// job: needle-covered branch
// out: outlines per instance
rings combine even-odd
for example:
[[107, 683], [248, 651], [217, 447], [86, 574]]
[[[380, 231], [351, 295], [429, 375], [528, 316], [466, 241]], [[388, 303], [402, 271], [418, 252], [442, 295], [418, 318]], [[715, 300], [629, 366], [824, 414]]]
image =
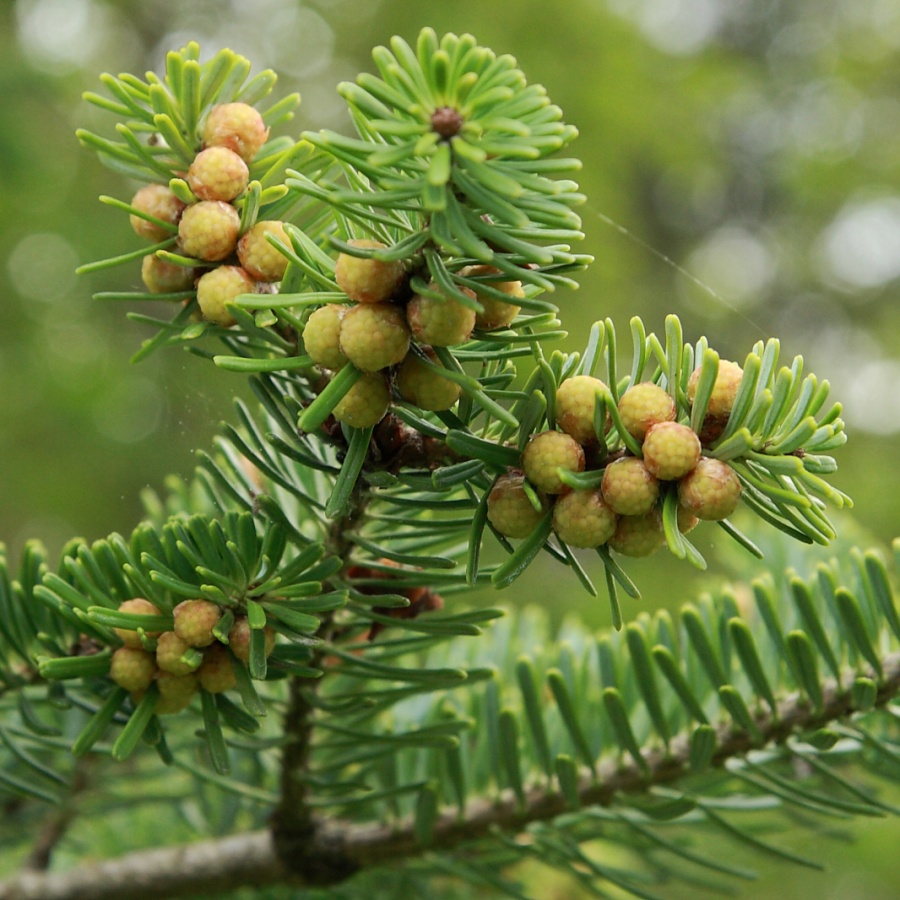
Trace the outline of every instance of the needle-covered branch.
[[[680, 560], [706, 568], [692, 529], [712, 522], [756, 559], [774, 532], [823, 547], [838, 538], [826, 512], [852, 505], [830, 482], [845, 435], [840, 406], [798, 356], [784, 365], [777, 339], [756, 343], [741, 361], [722, 360], [704, 335], [687, 341], [674, 314], [658, 336], [633, 318], [627, 362], [611, 320], [596, 322], [577, 351], [556, 350], [578, 274], [592, 260], [571, 248], [582, 238], [575, 159], [556, 156], [577, 136], [541, 86], [529, 83], [513, 58], [482, 47], [473, 38], [423, 30], [414, 47], [398, 37], [374, 52], [376, 70], [340, 87], [357, 135], [309, 131], [298, 140], [270, 133], [289, 122], [296, 95], [270, 102], [276, 76], [228, 50], [203, 61], [196, 43], [168, 54], [163, 75], [101, 77], [105, 93], [85, 97], [118, 120], [109, 136], [79, 131], [80, 140], [116, 172], [146, 183], [129, 199], [100, 198], [128, 219], [137, 249], [81, 268], [82, 273], [140, 263], [145, 291], [105, 291], [98, 300], [157, 303], [160, 314], [129, 314], [154, 330], [134, 359], [177, 346], [216, 366], [222, 377], [249, 376], [258, 411], [241, 402], [190, 482], [171, 481], [166, 496], [145, 492], [146, 518], [129, 535], [69, 544], [55, 566], [31, 543], [18, 570], [0, 555], [0, 701], [13, 717], [0, 731], [11, 764], [0, 769], [0, 787], [44, 803], [60, 801], [69, 781], [43, 760], [61, 752], [164, 766], [174, 787], [237, 797], [273, 830], [130, 855], [69, 873], [26, 873], [0, 886], [1, 897], [191, 896], [241, 885], [333, 884], [401, 862], [426, 875], [452, 863], [454, 876], [516, 895], [501, 870], [531, 853], [575, 876], [646, 896], [645, 884], [670, 877], [665, 852], [722, 873], [745, 874], [656, 833], [656, 820], [703, 822], [766, 851], [784, 854], [720, 813], [795, 803], [807, 812], [880, 815], [888, 806], [834, 771], [842, 758], [872, 763], [898, 753], [880, 711], [898, 693], [900, 628], [890, 571], [877, 552], [849, 551], [805, 581], [796, 572], [753, 582], [756, 615], [746, 615], [736, 593], [637, 618], [619, 595], [639, 600], [639, 559], [665, 548]], [[508, 587], [543, 556], [563, 565], [595, 597], [595, 567], [609, 594], [614, 630], [597, 636], [575, 626], [555, 636], [534, 612], [503, 622], [503, 611], [463, 603], [472, 586]], [[641, 850], [641, 874], [588, 857], [581, 845], [602, 830]], [[792, 785], [778, 767], [801, 756], [822, 780], [812, 787]], [[721, 779], [757, 794], [752, 802], [719, 794]]]
[[[427, 845], [415, 823], [399, 823], [395, 826], [356, 823], [332, 819], [307, 823], [306, 841], [291, 845], [292, 855], [284, 860], [276, 853], [277, 837], [265, 830], [187, 845], [137, 852], [115, 859], [59, 873], [26, 872], [0, 883], [0, 900], [113, 900], [126, 894], [132, 898], [188, 897], [241, 887], [286, 884], [313, 886], [336, 884], [370, 867], [399, 866], [418, 856], [465, 847], [467, 860], [477, 853], [478, 841], [494, 841], [498, 832], [514, 840], [533, 824], [564, 818], [578, 809], [601, 807], [625, 812], [629, 810], [627, 795], [645, 795], [657, 788], [676, 788], [674, 795], [680, 800], [682, 816], [692, 809], [702, 810], [704, 803], [689, 787], [683, 791], [676, 789], [689, 776], [695, 764], [696, 742], [686, 735], [674, 739], [668, 748], [642, 752], [641, 762], [609, 760], [599, 765], [595, 774], [584, 774], [566, 794], [539, 786], [527, 789], [523, 795], [472, 803], [462, 818], [455, 812], [444, 813], [430, 825]], [[840, 723], [856, 712], [849, 687], [829, 680], [823, 687], [821, 707], [813, 708], [801, 694], [793, 695], [754, 719], [758, 738], [736, 732], [729, 722], [719, 725], [712, 736], [716, 749], [709, 763], [728, 771], [730, 761], [738, 762], [733, 772], [741, 773], [741, 759], [751, 750]], [[883, 676], [873, 705], [880, 707], [900, 694], [900, 653], [883, 660]], [[814, 757], [814, 748], [805, 747], [805, 758]]]

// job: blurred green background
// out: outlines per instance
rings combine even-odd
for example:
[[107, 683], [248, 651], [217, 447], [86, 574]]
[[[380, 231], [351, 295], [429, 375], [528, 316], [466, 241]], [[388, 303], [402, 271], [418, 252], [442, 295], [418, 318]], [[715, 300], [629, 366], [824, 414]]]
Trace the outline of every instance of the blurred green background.
[[[543, 84], [581, 134], [572, 151], [583, 159], [585, 251], [597, 257], [579, 291], [558, 296], [571, 350], [581, 346], [591, 321], [610, 315], [626, 336], [628, 319], [637, 313], [656, 331], [670, 312], [679, 313], [690, 341], [705, 333], [724, 358], [742, 359], [754, 341], [778, 335], [788, 357], [800, 352], [843, 404], [852, 442], [838, 452], [837, 485], [856, 499], [855, 518], [882, 541], [899, 534], [894, 467], [900, 456], [900, 122], [900, 0], [507, 0], [503, 3], [382, 0], [197, 0], [3, 0], [0, 10], [0, 538], [16, 556], [26, 538], [40, 537], [53, 551], [75, 533], [91, 539], [130, 528], [140, 515], [139, 489], [161, 487], [167, 473], [191, 474], [194, 448], [207, 448], [221, 420], [231, 418], [230, 396], [244, 392], [242, 380], [179, 350], [131, 367], [127, 361], [147, 331], [127, 321], [124, 307], [92, 302], [93, 291], [139, 287], [139, 266], [79, 279], [72, 273], [77, 264], [138, 246], [122, 214], [96, 202], [101, 192], [129, 199], [135, 186], [104, 170], [72, 136], [77, 125], [108, 133], [113, 121], [80, 101], [82, 91], [97, 89], [99, 72], [159, 70], [166, 50], [196, 39], [209, 51], [226, 45], [281, 74], [278, 92], [302, 91], [303, 103], [291, 130], [348, 127], [334, 86], [370, 66], [369, 49], [397, 32], [412, 41], [421, 25], [474, 34], [481, 43], [516, 56], [530, 79]], [[857, 844], [830, 846], [831, 873], [821, 875], [777, 866], [746, 897], [877, 898], [897, 895], [896, 825], [854, 826]], [[705, 578], [667, 560], [641, 563], [638, 577], [649, 605], [681, 603]], [[556, 610], [606, 622], [604, 606], [580, 593], [573, 580], [570, 599]], [[513, 592], [515, 601], [539, 597], [552, 570], [535, 567]], [[718, 530], [698, 541], [705, 553]]]

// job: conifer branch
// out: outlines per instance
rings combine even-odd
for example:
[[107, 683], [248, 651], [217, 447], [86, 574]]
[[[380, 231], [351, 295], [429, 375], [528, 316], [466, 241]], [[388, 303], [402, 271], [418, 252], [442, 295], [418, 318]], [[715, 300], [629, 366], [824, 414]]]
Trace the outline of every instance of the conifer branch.
[[[334, 820], [312, 822], [301, 808], [299, 822], [307, 828], [305, 843], [290, 843], [290, 857], [281, 856], [271, 832], [253, 832], [187, 845], [132, 853], [120, 858], [59, 873], [26, 872], [0, 883], [0, 900], [112, 900], [126, 893], [134, 900], [168, 897], [186, 897], [219, 889], [278, 884], [315, 885], [337, 884], [363, 869], [398, 864], [427, 852], [447, 852], [502, 833], [514, 836], [533, 823], [552, 820], [573, 810], [569, 798], [540, 786], [525, 790], [524, 803], [514, 796], [471, 803], [464, 817], [453, 811], [442, 814], [434, 824], [430, 846], [423, 846], [414, 825], [359, 824]], [[787, 697], [772, 710], [754, 717], [761, 741], [725, 722], [715, 728], [718, 747], [712, 763], [719, 768], [755, 749], [784, 741], [792, 735], [812, 731], [857, 713], [849, 685], [832, 680], [823, 684], [821, 709], [814, 709], [800, 693]], [[691, 749], [688, 735], [674, 739], [668, 750], [643, 750], [644, 765], [607, 759], [598, 764], [596, 775], [584, 774], [576, 784], [579, 807], [612, 806], [622, 795], [647, 792], [650, 788], [675, 785], [690, 772]], [[884, 657], [876, 704], [880, 708], [900, 694], [900, 652]]]
[[152, 900], [165, 897], [188, 897], [248, 885], [261, 886], [289, 881], [290, 873], [280, 862], [273, 849], [271, 835], [267, 830], [184, 845], [139, 852], [61, 873], [23, 872], [16, 877], [0, 883], [0, 899], [5, 900], [112, 900], [126, 896], [135, 900]]
[[[668, 797], [661, 818], [731, 827], [710, 810], [720, 781], [760, 788], [762, 804], [797, 803], [816, 812], [877, 814], [894, 809], [845, 781], [837, 792], [786, 788], [775, 766], [797, 752], [828, 773], [842, 720], [883, 707], [900, 693], [900, 626], [887, 568], [876, 552], [851, 551], [849, 580], [838, 564], [818, 567], [816, 588], [792, 575], [753, 584], [760, 618], [744, 616], [732, 595], [637, 619], [618, 635], [538, 635], [536, 614], [496, 629], [497, 649], [472, 641], [499, 610], [442, 610], [442, 597], [484, 583], [507, 588], [543, 551], [569, 568], [592, 595], [598, 592], [572, 548], [595, 550], [603, 566], [616, 630], [624, 625], [616, 591], [640, 596], [621, 561], [663, 548], [700, 569], [707, 564], [687, 533], [702, 520], [713, 521], [760, 560], [765, 554], [728, 521], [740, 504], [770, 526], [809, 545], [837, 538], [825, 510], [852, 505], [827, 479], [837, 466], [829, 454], [846, 440], [840, 407], [798, 357], [782, 366], [778, 340], [756, 343], [741, 365], [721, 359], [704, 338], [687, 344], [674, 314], [658, 337], [633, 318], [631, 374], [621, 371], [612, 321], [595, 322], [582, 353], [550, 350], [562, 336], [557, 306], [544, 298], [591, 261], [568, 246], [581, 238], [575, 160], [549, 158], [577, 134], [539, 86], [529, 86], [513, 59], [479, 47], [473, 38], [424, 30], [414, 48], [398, 37], [373, 54], [379, 72], [340, 86], [359, 137], [309, 131], [300, 142], [269, 136], [269, 126], [288, 119], [295, 96], [258, 111], [275, 78], [227, 50], [202, 65], [196, 44], [168, 55], [164, 77], [103, 76], [112, 98], [86, 97], [122, 118], [114, 141], [81, 130], [81, 140], [117, 171], [152, 182], [128, 203], [108, 198], [149, 246], [81, 269], [86, 272], [143, 259], [144, 293], [105, 293], [103, 299], [182, 301], [169, 321], [131, 314], [157, 330], [135, 357], [179, 345], [227, 371], [248, 374], [263, 413], [256, 417], [242, 402], [193, 482], [148, 505], [149, 519], [126, 538], [70, 543], [54, 572], [37, 546], [28, 548], [17, 578], [0, 550], [0, 692], [16, 692], [21, 722], [0, 730], [14, 763], [3, 784], [34, 799], [58, 803], [67, 783], [42, 758], [71, 746], [31, 710], [31, 681], [47, 680], [42, 710], [61, 698], [90, 713], [70, 748], [77, 758], [93, 750], [122, 761], [145, 743], [201, 784], [251, 798], [271, 815], [271, 829], [130, 855], [61, 873], [24, 872], [0, 885], [0, 898], [190, 897], [245, 885], [332, 885], [403, 862], [424, 869], [455, 865], [481, 879], [500, 853], [504, 864], [544, 850], [568, 874], [583, 876], [580, 845], [612, 818], [644, 829], [644, 808]], [[70, 820], [64, 804], [33, 851], [42, 865]], [[598, 864], [591, 875], [639, 894], [639, 882]], [[496, 566], [481, 561], [482, 538], [493, 535], [508, 557]], [[235, 760], [257, 762], [278, 746], [281, 768], [258, 766], [250, 777]], [[896, 747], [873, 736], [874, 756], [897, 757]], [[202, 753], [209, 767], [184, 762], [191, 748]], [[198, 344], [201, 336], [222, 342], [218, 355]]]

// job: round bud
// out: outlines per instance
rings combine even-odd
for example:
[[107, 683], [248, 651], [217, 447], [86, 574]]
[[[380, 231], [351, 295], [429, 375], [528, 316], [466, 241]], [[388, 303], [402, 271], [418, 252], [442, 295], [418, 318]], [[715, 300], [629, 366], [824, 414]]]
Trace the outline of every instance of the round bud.
[[175, 675], [168, 672], [159, 672], [155, 682], [160, 693], [154, 710], [157, 715], [173, 714], [181, 711], [187, 707], [198, 690], [198, 679], [196, 673], [181, 675]]
[[[234, 656], [245, 663], [249, 662], [250, 656], [251, 629], [247, 617], [238, 617], [228, 635], [229, 646]], [[264, 630], [265, 640], [265, 656], [268, 658], [274, 648], [275, 642], [275, 631], [269, 626], [265, 626]]]
[[531, 484], [541, 491], [551, 494], [561, 493], [566, 487], [557, 473], [557, 467], [573, 472], [583, 472], [585, 462], [584, 451], [578, 442], [568, 434], [556, 431], [545, 431], [531, 437], [523, 453], [522, 462], [525, 475]]
[[[118, 607], [118, 611], [125, 613], [152, 616], [161, 615], [160, 610], [151, 602], [143, 598], [134, 598], [122, 602]], [[116, 627], [114, 631], [125, 646], [134, 649], [140, 649], [142, 646], [139, 633], [135, 630]], [[156, 638], [160, 632], [147, 632], [147, 637]]]
[[[740, 385], [743, 374], [742, 368], [735, 362], [724, 360], [720, 360], [716, 377], [706, 412], [707, 416], [722, 417], [727, 417], [730, 413]], [[688, 379], [687, 392], [688, 401], [693, 405], [700, 376], [701, 368], [696, 368]]]
[[598, 442], [594, 426], [594, 413], [597, 389], [606, 387], [603, 381], [591, 376], [581, 375], [566, 379], [559, 385], [556, 395], [556, 419], [558, 427], [583, 445], [593, 444]]
[[734, 512], [740, 502], [741, 484], [736, 472], [726, 463], [712, 458], [702, 458], [694, 469], [678, 482], [678, 495], [680, 504], [687, 510], [701, 520], [723, 520]]
[[348, 308], [334, 304], [327, 304], [313, 311], [307, 321], [302, 334], [306, 353], [316, 364], [329, 369], [338, 370], [346, 364], [347, 358], [341, 350], [339, 340], [342, 319]]
[[237, 242], [240, 225], [240, 215], [234, 207], [227, 203], [219, 201], [201, 201], [186, 208], [180, 220], [178, 234], [182, 252], [188, 256], [207, 261], [219, 261], [224, 259], [234, 251]]
[[695, 467], [701, 457], [701, 446], [699, 438], [690, 427], [674, 422], [662, 422], [654, 425], [647, 431], [642, 448], [643, 459], [646, 467], [659, 480], [676, 480], [684, 476]]
[[290, 247], [291, 243], [285, 231], [283, 222], [275, 220], [259, 221], [242, 236], [237, 245], [237, 253], [242, 266], [255, 280], [269, 283], [278, 282], [283, 278], [288, 264], [288, 258], [268, 241], [266, 236], [270, 235], [282, 242], [285, 246]]
[[213, 146], [199, 152], [188, 169], [186, 180], [194, 195], [200, 200], [215, 201], [231, 201], [245, 191], [249, 182], [249, 171], [247, 165], [239, 155], [224, 146]]
[[[700, 431], [700, 441], [705, 446], [710, 445], [720, 437], [726, 428], [743, 375], [742, 368], [735, 363], [725, 360], [720, 360], [716, 378]], [[690, 376], [687, 388], [688, 401], [693, 405], [701, 371], [699, 367]]]
[[616, 528], [617, 516], [603, 498], [600, 490], [574, 490], [557, 498], [553, 511], [553, 527], [561, 541], [578, 548], [594, 548], [606, 543], [613, 534]]
[[181, 657], [191, 648], [186, 642], [173, 631], [162, 633], [157, 641], [156, 656], [157, 666], [162, 670], [175, 675], [185, 675], [194, 671], [196, 666], [186, 662], [182, 661]]
[[334, 408], [333, 414], [336, 419], [352, 427], [363, 428], [374, 426], [386, 415], [390, 404], [390, 394], [385, 377], [378, 373], [365, 373], [353, 385]]
[[196, 672], [201, 688], [209, 693], [221, 693], [236, 687], [236, 677], [234, 673], [231, 655], [226, 647], [219, 642], [215, 642], [204, 651], [202, 663]]
[[522, 308], [510, 301], [524, 297], [524, 292], [520, 281], [496, 281], [489, 276], [498, 276], [502, 274], [501, 270], [495, 267], [486, 265], [477, 265], [464, 268], [459, 274], [469, 278], [491, 278], [485, 281], [486, 286], [505, 295], [510, 300], [502, 300], [483, 290], [475, 289], [475, 295], [484, 310], [476, 314], [475, 328], [486, 331], [508, 326], [512, 323]]
[[144, 284], [149, 292], [154, 294], [190, 291], [194, 287], [195, 269], [183, 266], [161, 259], [154, 254], [149, 254], [142, 259], [141, 273]]
[[[177, 225], [186, 205], [174, 195], [168, 186], [159, 184], [149, 184], [139, 189], [132, 199], [131, 206], [140, 211], [171, 225]], [[164, 227], [135, 215], [130, 214], [130, 224], [137, 235], [155, 243], [174, 237], [175, 231]]]
[[218, 606], [210, 601], [199, 599], [182, 601], [173, 609], [174, 623], [174, 631], [186, 644], [192, 647], [205, 647], [212, 643], [215, 638], [213, 629], [221, 616], [221, 612]]
[[242, 267], [223, 265], [204, 273], [197, 282], [197, 301], [204, 318], [213, 323], [227, 328], [236, 324], [235, 320], [226, 307], [239, 295], [255, 292], [255, 283]]
[[125, 646], [114, 651], [111, 658], [109, 676], [116, 684], [128, 691], [144, 691], [150, 686], [157, 672], [157, 666], [153, 655], [141, 649]]
[[[419, 342], [440, 347], [454, 346], [465, 342], [470, 336], [474, 328], [476, 315], [475, 310], [464, 305], [451, 297], [437, 297], [426, 295], [414, 295], [406, 308], [407, 319], [414, 335]], [[462, 290], [474, 299], [475, 293], [467, 289]], [[436, 285], [430, 284], [429, 289], [437, 290]]]
[[614, 534], [607, 543], [610, 548], [623, 555], [631, 557], [645, 557], [651, 555], [663, 546], [665, 539], [661, 516], [655, 508], [644, 514], [636, 516], [619, 516]]
[[601, 488], [604, 499], [617, 514], [624, 516], [635, 516], [644, 514], [654, 507], [658, 498], [659, 491], [657, 479], [649, 471], [642, 460], [635, 457], [623, 457], [609, 464], [604, 471]]
[[[335, 271], [335, 279], [340, 289], [344, 291], [351, 300], [362, 303], [386, 302], [393, 298], [403, 283], [405, 276], [405, 269], [402, 261], [382, 261], [371, 258], [356, 257], [346, 253], [341, 253], [338, 258]], [[354, 239], [347, 242], [352, 246], [362, 249], [385, 249], [386, 245], [378, 241], [366, 239]]]
[[524, 475], [510, 475], [499, 476], [490, 492], [487, 503], [487, 518], [499, 533], [511, 538], [525, 538], [533, 532], [544, 515], [544, 509], [536, 510], [524, 489]]
[[676, 417], [676, 406], [674, 401], [665, 389], [651, 382], [644, 382], [633, 386], [624, 392], [618, 403], [618, 411], [626, 431], [639, 441], [643, 441], [646, 433], [652, 425], [665, 421], [673, 421]]
[[236, 153], [249, 166], [269, 136], [269, 130], [265, 125], [261, 115], [255, 108], [245, 103], [235, 102], [215, 106], [210, 111], [202, 127], [201, 136], [205, 146], [219, 146], [226, 147]]
[[407, 354], [410, 342], [410, 333], [403, 310], [388, 303], [364, 303], [349, 309], [342, 318], [340, 330], [340, 349], [351, 362], [363, 371], [374, 372], [401, 362]]
[[[441, 411], [450, 409], [457, 401], [461, 392], [460, 385], [443, 376], [424, 364], [415, 354], [409, 353], [403, 361], [396, 374], [395, 385], [401, 397], [422, 409], [432, 411]], [[427, 346], [423, 348], [430, 361], [443, 368], [433, 350]]]

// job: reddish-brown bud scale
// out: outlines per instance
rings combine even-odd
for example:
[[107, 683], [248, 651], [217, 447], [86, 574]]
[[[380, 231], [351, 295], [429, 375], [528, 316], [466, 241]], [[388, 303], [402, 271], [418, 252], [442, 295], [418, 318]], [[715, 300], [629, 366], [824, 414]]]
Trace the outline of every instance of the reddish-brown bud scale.
[[431, 126], [433, 131], [440, 135], [443, 139], [448, 140], [458, 134], [462, 128], [465, 120], [460, 112], [452, 107], [446, 106], [442, 106], [435, 109], [431, 116]]

